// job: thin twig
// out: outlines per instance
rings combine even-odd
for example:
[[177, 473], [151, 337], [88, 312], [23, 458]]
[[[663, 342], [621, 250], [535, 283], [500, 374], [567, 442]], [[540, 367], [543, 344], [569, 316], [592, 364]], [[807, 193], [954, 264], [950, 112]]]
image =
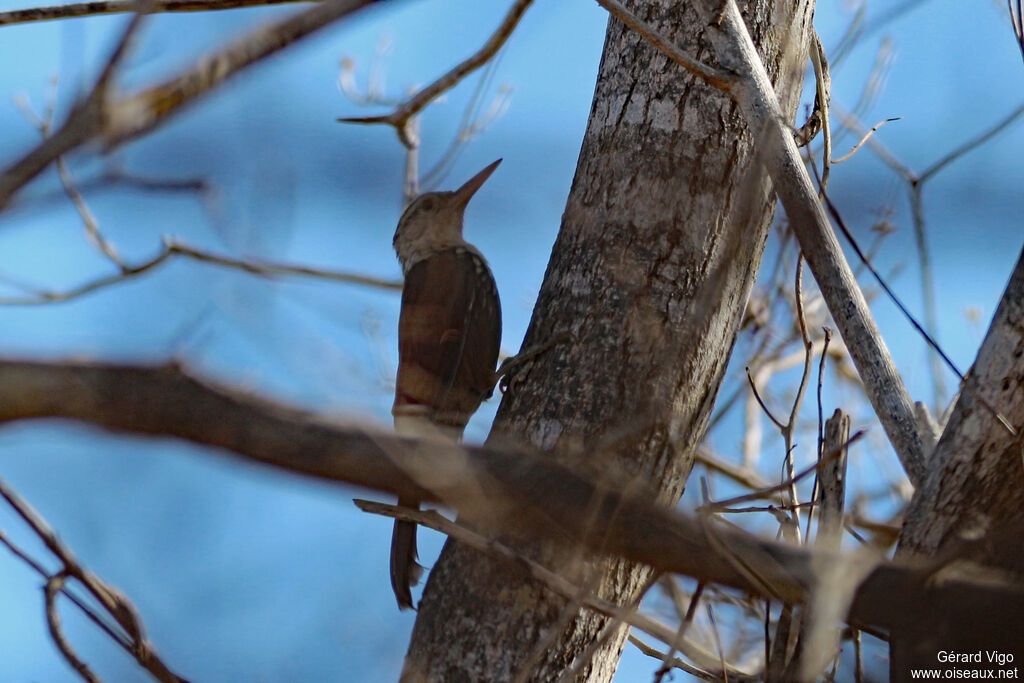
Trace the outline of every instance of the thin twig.
[[101, 679], [94, 673], [84, 661], [79, 658], [64, 636], [56, 603], [57, 597], [63, 589], [67, 576], [63, 571], [49, 578], [44, 586], [46, 622], [52, 639], [63, 657], [81, 678], [89, 683], [101, 683]]
[[[58, 175], [65, 194], [71, 201], [82, 220], [87, 239], [104, 255], [122, 270], [126, 267], [112, 243], [107, 240], [99, 229], [98, 223], [75, 184], [63, 156], [59, 156], [56, 160]], [[48, 137], [52, 128], [54, 115], [56, 108], [56, 80], [53, 80], [54, 87], [49, 92], [43, 116], [34, 112], [27, 101], [15, 100], [23, 113], [38, 130], [44, 139]], [[139, 25], [137, 14], [130, 23], [129, 28], [121, 42], [120, 47], [110, 59], [104, 73], [109, 75], [111, 65], [120, 59], [124, 52], [124, 44]]]
[[483, 93], [487, 90], [499, 61], [495, 59], [489, 62], [469, 102], [464, 110], [462, 119], [454, 138], [434, 166], [423, 175], [421, 184], [429, 190], [435, 188], [452, 167], [459, 153], [467, 143], [487, 129], [507, 111], [509, 105], [511, 89], [507, 87], [499, 88], [498, 93], [486, 111], [480, 114], [479, 110]]
[[851, 111], [854, 116], [859, 118], [872, 108], [882, 90], [893, 65], [895, 54], [892, 40], [884, 37], [879, 46], [874, 62], [858, 98]]
[[716, 648], [721, 665], [721, 671], [726, 672], [725, 683], [729, 683], [728, 673], [728, 666], [726, 662], [724, 649], [714, 613], [712, 603], [705, 603], [705, 608], [711, 628]]
[[64, 302], [90, 294], [107, 287], [121, 283], [150, 271], [176, 256], [186, 257], [198, 261], [235, 269], [259, 276], [301, 276], [362, 285], [393, 291], [402, 291], [402, 282], [387, 280], [345, 272], [288, 264], [247, 260], [206, 252], [166, 238], [160, 251], [154, 257], [134, 265], [124, 264], [120, 273], [101, 277], [65, 291], [35, 290], [31, 296], [0, 297], [0, 306], [40, 305]]
[[275, 262], [251, 261], [219, 255], [197, 249], [176, 241], [171, 240], [166, 242], [166, 250], [200, 261], [238, 269], [257, 275], [265, 276], [280, 275], [306, 276], [354, 284], [359, 284], [394, 291], [402, 291], [402, 281], [389, 280], [339, 271]]
[[847, 226], [840, 213], [826, 192], [824, 198], [828, 210], [858, 257], [890, 299], [927, 343], [940, 355], [947, 366], [958, 378], [962, 382], [964, 377], [955, 364], [910, 312], [889, 286], [884, 278], [878, 272], [865, 254]]
[[878, 123], [865, 133], [864, 133], [860, 139], [851, 149], [848, 153], [837, 159], [832, 159], [830, 163], [835, 164], [841, 163], [851, 158], [859, 149], [863, 145], [873, 136], [876, 131], [889, 122], [900, 120], [903, 117], [893, 117], [882, 120]]
[[[824, 431], [823, 406], [822, 395], [824, 374], [827, 356], [827, 350], [831, 340], [831, 330], [827, 326], [822, 328], [824, 336], [824, 347], [820, 359], [818, 371], [816, 396], [817, 418], [817, 430], [816, 459], [820, 460], [823, 455]], [[820, 474], [816, 472], [812, 489], [811, 501], [812, 505], [808, 511], [806, 526], [805, 537], [810, 539], [811, 526], [814, 515], [814, 503], [818, 499]]]
[[785, 425], [773, 415], [761, 397], [758, 391], [748, 365], [745, 369], [748, 382], [753, 394], [766, 416], [781, 430], [785, 428]]
[[[793, 439], [797, 419], [810, 374], [813, 358], [813, 344], [809, 337], [807, 329], [803, 305], [802, 276], [804, 259], [802, 252], [799, 251], [795, 271], [794, 295], [796, 311], [796, 315], [805, 354], [801, 378], [788, 420], [782, 430], [785, 446], [785, 456], [784, 460], [786, 476], [792, 479], [794, 470], [793, 459], [794, 444]], [[793, 523], [797, 542], [801, 541], [799, 527], [800, 523], [798, 494], [795, 483], [788, 489], [790, 504], [794, 506], [793, 515]]]
[[[705, 588], [704, 582], [698, 582], [697, 586], [691, 597], [688, 605], [682, 616], [677, 632], [677, 641], [681, 641], [692, 623]], [[673, 641], [664, 656], [662, 665], [655, 674], [654, 683], [660, 683], [673, 666], [672, 662], [677, 648], [676, 641]], [[667, 576], [666, 580], [672, 589], [678, 589], [672, 576]]]
[[751, 506], [743, 508], [722, 508], [716, 507], [714, 512], [722, 514], [742, 514], [754, 512], [765, 512], [776, 513], [800, 509], [809, 508], [813, 503], [808, 501], [794, 505], [787, 504], [760, 506]]
[[363, 124], [386, 124], [394, 127], [403, 145], [410, 149], [418, 147], [418, 141], [410, 127], [410, 121], [437, 97], [455, 86], [471, 73], [490, 60], [505, 43], [512, 33], [528, 7], [532, 4], [533, 0], [516, 0], [499, 26], [478, 51], [397, 107], [390, 114], [368, 117], [349, 117], [336, 119], [340, 122]]
[[[79, 673], [85, 677], [83, 671], [74, 663], [76, 658], [63, 639], [60, 629], [55, 600], [58, 593], [62, 592], [65, 579], [70, 577], [79, 581], [126, 633], [129, 643], [127, 649], [140, 665], [162, 683], [185, 683], [184, 679], [173, 673], [156, 654], [144, 633], [144, 629], [133, 604], [121, 593], [84, 568], [58, 537], [52, 528], [35, 510], [12, 489], [0, 480], [0, 495], [62, 564], [63, 568], [47, 581], [47, 616], [52, 636], [66, 658]], [[119, 637], [116, 642], [126, 645]]]
[[712, 681], [719, 680], [715, 675], [698, 668], [676, 657], [669, 658], [669, 652], [661, 652], [645, 643], [631, 633], [628, 637], [628, 641], [636, 647], [641, 653], [658, 660], [669, 663], [671, 666], [700, 679]]
[[56, 159], [56, 165], [61, 183], [66, 193], [78, 212], [88, 239], [111, 261], [123, 272], [128, 268], [121, 258], [113, 244], [107, 240], [100, 230], [98, 223], [81, 194], [75, 186], [63, 156]]
[[830, 172], [833, 140], [832, 140], [830, 103], [831, 97], [831, 78], [828, 61], [821, 41], [817, 31], [812, 29], [812, 43], [810, 53], [815, 76], [816, 88], [817, 92], [815, 102], [816, 110], [821, 122], [823, 145], [823, 186], [827, 188], [827, 182]]
[[[132, 645], [125, 635], [106, 622], [101, 615], [94, 610], [80, 597], [73, 592], [65, 585], [61, 591], [84, 615], [124, 649], [130, 651]], [[45, 567], [16, 545], [0, 529], [0, 544], [6, 546], [11, 553], [22, 561], [45, 580], [49, 580], [51, 574]]]
[[917, 174], [899, 159], [875, 136], [867, 134], [867, 130], [856, 116], [835, 103], [833, 107], [840, 119], [844, 127], [861, 134], [863, 142], [871, 149], [880, 160], [901, 176], [909, 181], [916, 182]]
[[824, 465], [840, 455], [844, 450], [864, 436], [867, 430], [859, 430], [844, 443], [842, 448], [830, 453], [818, 462], [801, 471], [791, 479], [782, 482], [767, 489], [763, 489], [759, 491], [730, 498], [725, 500], [712, 502], [701, 506], [698, 511], [716, 512], [721, 508], [726, 508], [737, 504], [762, 498], [771, 493], [785, 490], [791, 485], [801, 480], [807, 476], [817, 471]]
[[980, 146], [1001, 132], [1012, 124], [1024, 114], [1024, 104], [1022, 104], [990, 128], [964, 143], [941, 158], [920, 174], [919, 179], [922, 183], [968, 152]]

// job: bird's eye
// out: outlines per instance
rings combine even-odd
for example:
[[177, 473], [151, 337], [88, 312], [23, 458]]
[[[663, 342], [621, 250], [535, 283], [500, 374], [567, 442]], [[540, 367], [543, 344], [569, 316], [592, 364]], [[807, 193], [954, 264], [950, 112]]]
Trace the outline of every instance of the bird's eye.
[[430, 196], [424, 196], [418, 203], [418, 209], [426, 211], [432, 211], [436, 206], [436, 201], [434, 197]]

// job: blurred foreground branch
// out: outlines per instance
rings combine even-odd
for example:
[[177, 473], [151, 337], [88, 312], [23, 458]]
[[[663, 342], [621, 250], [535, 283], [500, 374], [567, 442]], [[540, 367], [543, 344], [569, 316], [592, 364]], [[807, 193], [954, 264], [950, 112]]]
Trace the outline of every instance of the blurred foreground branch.
[[335, 21], [377, 0], [329, 0], [313, 7], [257, 29], [199, 60], [176, 76], [134, 94], [119, 96], [115, 90], [115, 76], [143, 15], [136, 15], [123, 34], [95, 87], [72, 111], [64, 124], [42, 143], [5, 169], [0, 176], [0, 209], [8, 204], [16, 191], [26, 184], [62, 155], [92, 140], [101, 139], [105, 148], [110, 149], [156, 128], [186, 105], [212, 90], [237, 73]]
[[[0, 362], [0, 422], [43, 417], [70, 418], [120, 432], [176, 437], [226, 450], [244, 458], [291, 472], [450, 505], [469, 523], [482, 522], [516, 533], [582, 544], [592, 551], [626, 557], [668, 572], [676, 572], [790, 603], [804, 602], [816, 583], [816, 567], [845, 558], [759, 539], [707, 519], [700, 521], [655, 505], [642, 484], [623, 490], [621, 476], [602, 483], [525, 449], [427, 443], [347, 424], [195, 379], [175, 364], [147, 367], [72, 362], [52, 363], [8, 360]], [[1024, 638], [1024, 626], [1017, 617], [1024, 608], [1024, 591], [1007, 583], [979, 584], [960, 577], [936, 586], [927, 581], [933, 570], [881, 562], [857, 588], [849, 613], [850, 621], [887, 629], [930, 614], [972, 625], [969, 634], [986, 639], [987, 647]]]

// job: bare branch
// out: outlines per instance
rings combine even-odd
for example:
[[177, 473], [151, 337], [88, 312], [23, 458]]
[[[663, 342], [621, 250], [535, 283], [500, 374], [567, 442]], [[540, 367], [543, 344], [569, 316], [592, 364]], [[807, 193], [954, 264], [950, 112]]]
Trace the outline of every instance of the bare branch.
[[[57, 20], [107, 14], [127, 13], [137, 11], [138, 7], [138, 0], [96, 0], [93, 1], [6, 11], [0, 13], [0, 26], [32, 22]], [[310, 0], [153, 0], [145, 10], [149, 13], [195, 12], [234, 9], [248, 7], [312, 1]]]
[[306, 266], [247, 260], [214, 254], [166, 238], [164, 244], [158, 253], [150, 259], [134, 265], [122, 264], [121, 272], [93, 280], [66, 291], [35, 290], [28, 296], [0, 297], [0, 306], [38, 305], [63, 302], [84, 296], [113, 285], [118, 284], [153, 270], [173, 257], [180, 256], [202, 262], [240, 270], [259, 276], [301, 276], [362, 285], [400, 292], [403, 284], [399, 281], [386, 280], [346, 272], [315, 268]]
[[[816, 398], [817, 416], [816, 424], [817, 428], [816, 459], [820, 459], [826, 451], [825, 446], [822, 393], [824, 372], [828, 353], [828, 347], [831, 341], [831, 329], [823, 326], [823, 345], [818, 370]], [[815, 503], [818, 499], [820, 488], [820, 475], [816, 473], [812, 490], [811, 503], [807, 517], [805, 537], [810, 539], [811, 533], [811, 526], [815, 511]], [[848, 430], [843, 440], [844, 441], [849, 437]], [[831, 451], [833, 444], [827, 449]]]
[[846, 484], [847, 441], [849, 441], [850, 421], [849, 416], [837, 408], [826, 424], [823, 445], [823, 453], [838, 452], [838, 456], [826, 466], [820, 469], [818, 475], [820, 484], [821, 496], [817, 543], [822, 544], [834, 550], [838, 549], [841, 538]]
[[661, 652], [651, 647], [635, 636], [630, 634], [628, 638], [629, 642], [639, 649], [640, 652], [648, 656], [663, 662], [663, 666], [680, 669], [682, 671], [700, 679], [712, 681], [719, 680], [719, 677], [697, 668], [671, 655], [671, 651]]
[[98, 223], [81, 194], [76, 187], [63, 157], [58, 157], [56, 164], [61, 183], [80, 216], [88, 239], [111, 261], [120, 268], [123, 273], [128, 268], [111, 242], [106, 239], [99, 228]]
[[922, 183], [939, 172], [958, 158], [980, 146], [1004, 130], [1011, 125], [1024, 114], [1024, 105], [1023, 103], [1001, 120], [985, 131], [964, 143], [947, 154], [933, 164], [920, 174], [918, 182]]
[[848, 153], [837, 159], [832, 159], [830, 163], [835, 164], [841, 163], [851, 158], [857, 152], [859, 148], [869, 140], [874, 133], [886, 123], [899, 120], [903, 117], [893, 117], [882, 120], [865, 133], [855, 145], [851, 149]]
[[753, 395], [767, 417], [781, 430], [785, 428], [784, 424], [774, 416], [763, 400], [759, 393], [753, 377], [748, 366], [745, 369], [749, 385], [753, 394]]
[[414, 117], [436, 98], [459, 83], [468, 75], [490, 60], [505, 43], [512, 33], [528, 7], [532, 4], [533, 0], [515, 0], [502, 22], [478, 51], [397, 107], [390, 114], [368, 117], [339, 118], [338, 121], [347, 123], [374, 124], [382, 123], [394, 127], [403, 145], [410, 149], [417, 147], [418, 143], [410, 124]]
[[[107, 240], [100, 231], [97, 221], [74, 183], [64, 158], [59, 156], [56, 160], [58, 174], [65, 193], [74, 205], [82, 220], [87, 239], [123, 271], [125, 266], [112, 243]], [[56, 79], [54, 79], [52, 88], [48, 96], [44, 114], [40, 116], [33, 111], [27, 101], [15, 100], [25, 115], [37, 128], [44, 139], [48, 136], [52, 128], [56, 97]], [[119, 60], [131, 35], [137, 30], [140, 15], [136, 15], [135, 20], [130, 23], [118, 48], [110, 59], [103, 74], [108, 75], [112, 64]]]
[[388, 280], [341, 271], [267, 261], [253, 261], [219, 255], [197, 249], [169, 239], [165, 243], [167, 251], [199, 261], [242, 270], [257, 275], [266, 276], [283, 275], [311, 277], [340, 282], [363, 285], [393, 291], [402, 291], [402, 281]]
[[[102, 630], [115, 642], [127, 651], [131, 651], [132, 644], [122, 632], [118, 631], [116, 627], [109, 624], [91, 607], [65, 585], [61, 592], [74, 604], [78, 607], [85, 616]], [[28, 566], [47, 582], [51, 578], [51, 574], [45, 567], [16, 545], [0, 529], [0, 544], [6, 546], [10, 552]]]
[[754, 492], [733, 497], [725, 500], [706, 503], [704, 507], [711, 513], [740, 503], [763, 498], [772, 493], [783, 491], [813, 473], [817, 472], [823, 467], [834, 459], [840, 457], [850, 445], [864, 436], [866, 430], [860, 430], [843, 443], [841, 448], [829, 453], [818, 462], [808, 467], [792, 477], [774, 486]]
[[48, 577], [46, 585], [46, 614], [51, 636], [66, 659], [85, 680], [94, 681], [99, 680], [75, 654], [62, 635], [56, 604], [56, 596], [62, 592], [67, 578], [73, 578], [80, 582], [110, 616], [114, 618], [127, 635], [129, 643], [119, 637], [114, 640], [120, 644], [146, 669], [158, 680], [164, 683], [185, 683], [183, 679], [174, 674], [159, 658], [146, 638], [142, 624], [132, 603], [121, 593], [101, 580], [83, 567], [42, 517], [25, 501], [0, 480], [0, 495], [33, 531], [50, 551], [61, 561], [63, 568], [56, 574]]
[[[58, 157], [94, 138], [100, 137], [108, 150], [145, 133], [162, 124], [181, 109], [248, 67], [335, 21], [377, 0], [328, 0], [314, 7], [254, 31], [216, 52], [202, 59], [179, 75], [136, 94], [118, 97], [109, 91], [114, 72], [128, 40], [123, 40], [115, 50], [103, 75], [88, 97], [73, 110], [65, 124], [50, 137], [0, 174], [0, 208], [7, 205], [16, 191], [36, 176]], [[129, 37], [137, 23], [133, 20], [124, 36]]]
[[108, 149], [146, 132], [159, 125], [184, 105], [190, 103], [248, 67], [323, 28], [333, 22], [378, 0], [328, 0], [313, 7], [254, 31], [216, 52], [199, 60], [194, 67], [160, 84], [112, 103], [103, 132], [104, 144]]
[[[840, 105], [834, 105], [834, 109], [841, 120], [843, 126], [854, 132], [858, 132], [862, 135], [862, 139], [881, 161], [909, 182], [917, 182], [918, 175], [899, 159], [875, 137], [869, 133], [853, 113], [845, 110]], [[880, 127], [880, 123], [875, 127]]]
[[57, 608], [56, 600], [59, 593], [63, 590], [66, 576], [63, 572], [49, 578], [44, 586], [46, 620], [51, 637], [64, 659], [81, 678], [89, 683], [101, 683], [101, 679], [94, 673], [84, 661], [79, 658], [64, 636]]
[[912, 482], [921, 482], [924, 470], [924, 452], [910, 397], [838, 243], [794, 143], [791, 130], [783, 119], [776, 96], [734, 0], [728, 0], [720, 27], [709, 30], [721, 60], [740, 74], [742, 79], [730, 91], [752, 129], [760, 135], [762, 155], [804, 254], [862, 378], [869, 399]]

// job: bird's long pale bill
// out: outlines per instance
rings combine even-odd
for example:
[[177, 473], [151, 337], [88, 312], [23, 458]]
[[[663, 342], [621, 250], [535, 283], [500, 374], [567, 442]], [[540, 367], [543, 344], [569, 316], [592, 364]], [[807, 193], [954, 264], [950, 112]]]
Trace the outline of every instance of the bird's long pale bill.
[[479, 172], [454, 192], [460, 205], [466, 205], [472, 197], [500, 164], [503, 159], [498, 159]]

